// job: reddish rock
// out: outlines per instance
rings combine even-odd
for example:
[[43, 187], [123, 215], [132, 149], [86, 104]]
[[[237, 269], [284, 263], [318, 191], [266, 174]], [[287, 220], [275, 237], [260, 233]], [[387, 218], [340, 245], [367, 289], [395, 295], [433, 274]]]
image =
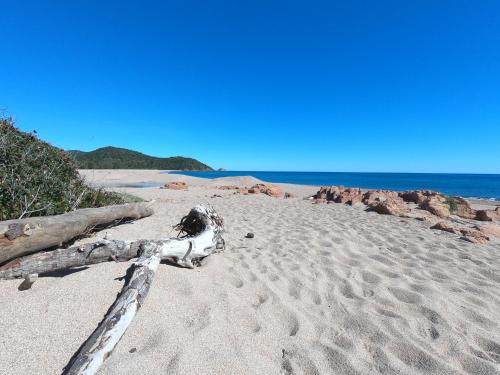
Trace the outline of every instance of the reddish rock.
[[442, 195], [442, 194], [434, 191], [428, 190], [415, 190], [417, 191], [412, 191], [400, 192], [399, 195], [405, 202], [409, 202], [417, 204], [421, 204], [422, 203], [428, 198], [434, 196]]
[[362, 201], [363, 194], [362, 194], [360, 189], [356, 188], [347, 188], [342, 191], [335, 197], [334, 201], [337, 203], [342, 203], [346, 204], [353, 205]]
[[360, 189], [356, 188], [345, 188], [342, 186], [333, 186], [331, 187], [321, 187], [314, 197], [317, 199], [323, 199], [337, 203], [342, 203], [346, 204], [353, 205], [362, 201], [363, 195]]
[[188, 188], [187, 184], [184, 182], [173, 182], [165, 184], [163, 188], [165, 189], [180, 190], [187, 190]]
[[377, 212], [377, 213], [386, 215], [403, 216], [411, 211], [410, 209], [404, 202], [401, 198], [397, 197], [398, 198], [392, 197], [386, 197], [386, 199], [381, 201], [373, 200], [368, 204], [368, 210]]
[[268, 184], [257, 184], [248, 189], [248, 193], [253, 194], [257, 194], [262, 193], [272, 197], [283, 197], [284, 195], [283, 191], [282, 190], [279, 186]]
[[263, 191], [262, 192], [267, 195], [273, 197], [279, 198], [284, 196], [284, 194], [282, 190], [279, 186], [273, 185], [267, 185], [265, 190]]
[[474, 243], [478, 243], [483, 244], [489, 241], [490, 237], [482, 231], [472, 228], [465, 227], [461, 226], [456, 226], [446, 222], [442, 221], [431, 227], [431, 229], [443, 230], [454, 234], [461, 235], [461, 239]]
[[500, 238], [500, 225], [496, 224], [483, 224], [485, 225], [475, 226], [475, 228], [487, 236]]
[[455, 234], [461, 234], [457, 227], [452, 225], [452, 224], [442, 221], [440, 222], [439, 222], [433, 226], [430, 227], [430, 229], [442, 230], [443, 231], [449, 232]]
[[490, 239], [491, 238], [480, 231], [472, 229], [467, 228], [467, 229], [461, 231], [463, 236], [462, 239], [473, 243], [477, 243], [482, 244], [487, 243]]
[[449, 207], [445, 202], [444, 196], [440, 195], [434, 195], [436, 196], [431, 196], [425, 199], [419, 206], [420, 208], [430, 212], [435, 215], [441, 218], [446, 218], [450, 216], [450, 211]]
[[476, 211], [476, 214], [475, 219], [481, 221], [495, 221], [500, 220], [500, 211], [498, 208], [495, 210], [480, 210]]
[[331, 187], [321, 187], [320, 189], [315, 196], [316, 199], [324, 199], [328, 201], [335, 201], [336, 197], [340, 194], [340, 192], [344, 190], [344, 187], [340, 186], [341, 187], [333, 186]]
[[369, 190], [363, 195], [362, 202], [369, 206], [378, 202], [383, 202], [388, 200], [392, 200], [398, 203], [404, 204], [404, 201], [400, 198], [398, 193], [393, 191], [381, 190]]

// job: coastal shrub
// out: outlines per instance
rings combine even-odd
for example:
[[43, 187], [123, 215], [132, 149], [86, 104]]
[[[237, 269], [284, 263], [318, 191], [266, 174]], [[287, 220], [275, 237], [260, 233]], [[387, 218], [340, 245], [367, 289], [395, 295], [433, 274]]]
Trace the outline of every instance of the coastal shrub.
[[446, 196], [445, 201], [444, 203], [449, 206], [450, 213], [452, 213], [452, 214], [457, 212], [459, 204], [460, 204], [459, 200], [455, 197], [450, 196]]
[[127, 200], [121, 194], [93, 188], [87, 185], [78, 173], [75, 163], [72, 157], [62, 150], [42, 141], [36, 136], [36, 132], [30, 133], [22, 132], [14, 126], [14, 121], [10, 118], [0, 119], [0, 220], [14, 219], [32, 216], [39, 216], [59, 214], [79, 208], [99, 207], [107, 205], [123, 203]]

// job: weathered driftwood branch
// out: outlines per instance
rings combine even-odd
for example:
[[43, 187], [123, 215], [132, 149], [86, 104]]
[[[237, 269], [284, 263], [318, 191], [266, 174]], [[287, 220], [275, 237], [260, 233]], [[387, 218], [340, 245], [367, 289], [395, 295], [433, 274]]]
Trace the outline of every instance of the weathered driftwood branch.
[[69, 248], [37, 253], [14, 259], [0, 266], [0, 279], [7, 279], [24, 278], [28, 275], [35, 274], [42, 274], [109, 261], [127, 261], [138, 256], [139, 248], [142, 241], [135, 242], [115, 240], [111, 241], [107, 240], [102, 240], [97, 242]]
[[105, 240], [78, 246], [46, 252], [41, 252], [12, 260], [0, 266], [0, 279], [8, 279], [23, 278], [32, 274], [41, 274], [110, 261], [126, 261], [138, 257], [141, 245], [151, 244], [157, 247], [161, 259], [171, 258], [179, 265], [184, 267], [193, 268], [193, 262], [210, 254], [215, 250], [223, 246], [223, 241], [221, 235], [223, 228], [223, 221], [213, 209], [201, 206], [197, 206], [188, 213], [176, 227], [184, 237], [153, 241], [147, 240], [134, 241]]
[[86, 232], [96, 226], [108, 224], [121, 219], [137, 219], [154, 214], [150, 202], [108, 206], [106, 207], [82, 209], [56, 216], [36, 217], [0, 222], [0, 264], [15, 258], [55, 246], [60, 246], [64, 243]]
[[88, 375], [95, 374], [108, 356], [109, 356], [123, 335], [147, 296], [160, 260], [157, 247], [153, 244], [143, 245], [143, 253], [137, 262], [132, 265], [129, 270], [130, 277], [124, 286], [119, 296], [97, 328], [74, 356], [70, 362], [66, 367], [63, 373], [69, 375], [83, 374]]
[[140, 259], [129, 268], [128, 274], [130, 277], [124, 286], [119, 296], [97, 328], [74, 356], [64, 370], [63, 374], [83, 374], [88, 375], [95, 374], [121, 338], [137, 312], [144, 302], [161, 259], [168, 258], [174, 258], [181, 266], [193, 267], [193, 260], [209, 255], [223, 245], [222, 235], [223, 227], [223, 221], [213, 209], [197, 205], [181, 222], [177, 227], [186, 236], [182, 239], [175, 239], [160, 241], [145, 241], [140, 244]]

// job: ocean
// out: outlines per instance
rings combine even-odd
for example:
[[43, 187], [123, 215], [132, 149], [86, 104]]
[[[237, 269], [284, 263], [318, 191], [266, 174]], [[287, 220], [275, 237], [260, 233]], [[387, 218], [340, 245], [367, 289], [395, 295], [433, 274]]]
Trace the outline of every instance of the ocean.
[[356, 187], [370, 189], [380, 189], [401, 191], [410, 190], [420, 190], [425, 189], [439, 191], [449, 195], [455, 195], [470, 198], [478, 198], [496, 200], [500, 201], [500, 174], [442, 174], [420, 173], [363, 173], [341, 172], [280, 172], [258, 171], [231, 171], [215, 172], [193, 171], [169, 172], [170, 173], [206, 178], [216, 178], [232, 176], [252, 176], [261, 180], [274, 183], [285, 183], [322, 186], [341, 185], [348, 187]]

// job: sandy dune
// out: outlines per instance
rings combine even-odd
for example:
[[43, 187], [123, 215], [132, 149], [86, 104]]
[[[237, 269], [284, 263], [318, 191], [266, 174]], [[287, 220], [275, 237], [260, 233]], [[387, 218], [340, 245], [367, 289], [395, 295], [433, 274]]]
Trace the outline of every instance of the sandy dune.
[[[231, 191], [214, 190], [213, 185], [235, 184], [250, 185], [255, 179], [249, 178], [208, 181], [188, 177], [161, 175], [161, 181], [182, 180], [193, 186], [186, 192], [156, 189], [122, 189], [149, 199], [156, 198], [155, 216], [107, 230], [115, 239], [159, 238], [172, 235], [172, 226], [197, 203], [212, 204], [225, 219], [227, 249], [206, 259], [202, 267], [192, 270], [161, 264], [146, 303], [99, 374], [500, 374], [500, 242], [493, 241], [486, 245], [474, 245], [448, 233], [430, 230], [425, 223], [364, 212], [362, 208], [342, 205], [315, 205], [301, 198], [316, 191], [313, 187], [285, 186], [299, 197], [283, 200], [261, 195], [232, 195]], [[120, 289], [127, 264], [100, 264], [62, 277], [43, 277], [28, 291], [17, 291], [18, 281], [0, 281], [0, 315], [0, 374], [57, 374], [96, 326]], [[121, 181], [156, 181], [155, 171], [119, 171], [106, 176]], [[108, 182], [100, 170], [93, 174], [95, 181]], [[256, 234], [254, 239], [243, 238], [248, 231]], [[216, 193], [223, 198], [209, 198]]]

